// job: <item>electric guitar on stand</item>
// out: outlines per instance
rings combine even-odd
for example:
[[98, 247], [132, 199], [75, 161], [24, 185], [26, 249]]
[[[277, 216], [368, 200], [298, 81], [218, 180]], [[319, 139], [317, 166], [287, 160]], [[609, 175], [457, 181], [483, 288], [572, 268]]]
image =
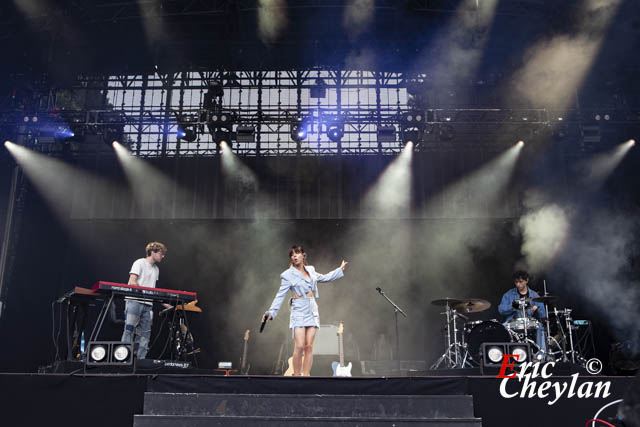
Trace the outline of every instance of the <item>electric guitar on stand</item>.
[[272, 372], [273, 375], [281, 375], [283, 374], [284, 366], [283, 354], [285, 346], [285, 343], [283, 342], [280, 347], [278, 358], [275, 363]]
[[344, 361], [343, 338], [343, 323], [340, 323], [337, 333], [339, 342], [339, 354], [340, 362], [332, 362], [333, 376], [349, 377], [353, 376], [351, 374], [352, 365], [351, 361], [346, 367]]
[[245, 332], [244, 337], [244, 345], [242, 357], [241, 362], [240, 373], [243, 375], [248, 375], [250, 364], [247, 363], [247, 356], [248, 342], [250, 331], [248, 328]]

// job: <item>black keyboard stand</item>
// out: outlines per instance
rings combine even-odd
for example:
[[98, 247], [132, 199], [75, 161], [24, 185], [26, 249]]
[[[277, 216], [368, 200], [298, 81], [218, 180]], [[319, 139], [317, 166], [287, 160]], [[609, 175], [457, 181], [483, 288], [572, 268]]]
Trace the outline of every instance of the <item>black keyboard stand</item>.
[[[104, 295], [106, 297], [97, 318], [89, 338], [89, 342], [97, 341], [110, 308], [115, 297], [127, 297], [136, 299], [136, 297], [132, 297], [129, 293], [118, 292], [116, 291], [112, 291]], [[157, 299], [157, 302], [162, 302], [174, 305], [182, 304], [183, 308], [186, 303], [186, 301], [181, 298], [169, 298]], [[171, 322], [173, 327], [176, 317], [176, 310], [173, 310], [174, 314]], [[152, 300], [156, 303], [156, 299], [147, 297], [141, 297], [140, 299]], [[189, 331], [189, 326], [185, 315], [184, 317], [185, 323], [187, 327], [187, 331]], [[195, 359], [195, 353], [194, 355], [194, 361]]]

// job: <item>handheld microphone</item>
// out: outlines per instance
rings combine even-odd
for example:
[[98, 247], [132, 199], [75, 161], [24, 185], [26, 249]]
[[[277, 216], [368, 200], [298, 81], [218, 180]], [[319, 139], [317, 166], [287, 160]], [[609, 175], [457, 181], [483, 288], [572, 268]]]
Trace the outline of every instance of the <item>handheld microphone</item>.
[[265, 317], [263, 317], [263, 321], [261, 323], [259, 332], [262, 333], [265, 327], [267, 322], [268, 316], [265, 315]]

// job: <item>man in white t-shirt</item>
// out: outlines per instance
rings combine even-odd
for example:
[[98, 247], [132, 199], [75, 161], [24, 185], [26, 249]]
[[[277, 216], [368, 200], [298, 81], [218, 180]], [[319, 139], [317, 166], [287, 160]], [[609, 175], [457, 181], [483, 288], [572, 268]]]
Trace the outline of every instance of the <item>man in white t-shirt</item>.
[[[148, 351], [152, 326], [153, 314], [153, 305], [150, 300], [126, 298], [125, 315], [125, 326], [121, 341], [126, 342], [133, 342], [135, 336], [135, 342], [137, 349], [136, 355], [138, 359], [144, 359]], [[164, 244], [157, 242], [150, 242], [146, 247], [146, 257], [136, 260], [131, 267], [128, 285], [134, 285], [155, 288], [159, 275], [159, 269], [157, 265], [165, 256], [167, 249]]]

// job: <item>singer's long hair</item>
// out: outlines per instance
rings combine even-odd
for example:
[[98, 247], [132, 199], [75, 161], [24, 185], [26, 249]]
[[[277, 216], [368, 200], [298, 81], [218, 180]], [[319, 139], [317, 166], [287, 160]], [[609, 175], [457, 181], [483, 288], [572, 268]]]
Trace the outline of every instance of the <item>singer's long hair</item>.
[[292, 264], [293, 265], [291, 261], [291, 256], [295, 253], [301, 253], [304, 255], [304, 259], [303, 264], [305, 265], [309, 265], [306, 260], [306, 253], [302, 246], [300, 245], [294, 245], [290, 248], [289, 253], [289, 257], [290, 263], [289, 261], [289, 266], [290, 268]]

